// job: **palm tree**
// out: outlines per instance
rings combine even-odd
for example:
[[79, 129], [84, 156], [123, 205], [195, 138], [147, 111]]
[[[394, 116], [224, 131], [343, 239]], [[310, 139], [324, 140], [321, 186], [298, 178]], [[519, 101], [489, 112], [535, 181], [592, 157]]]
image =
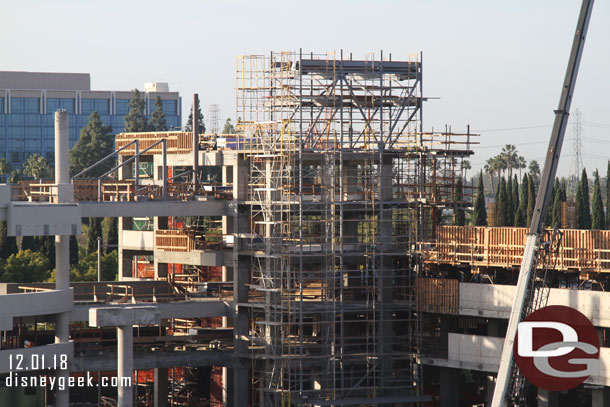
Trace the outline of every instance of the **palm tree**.
[[496, 166], [494, 157], [487, 159], [485, 164], [484, 167], [484, 171], [490, 176], [490, 180], [492, 192], [493, 195], [494, 193], [493, 174], [495, 172]]
[[473, 169], [469, 160], [462, 160], [461, 165], [461, 169], [463, 173], [462, 176], [463, 179], [466, 180], [466, 176], [467, 170]]
[[512, 169], [517, 167], [518, 157], [517, 149], [514, 145], [510, 144], [506, 144], [502, 149], [500, 156], [503, 161], [504, 161], [505, 165], [508, 170], [508, 174], [509, 178], [512, 178]]
[[520, 169], [519, 170], [519, 179], [523, 178], [522, 177], [522, 175], [521, 171], [526, 168], [527, 164], [525, 159], [523, 156], [519, 156], [517, 159], [517, 164], [516, 168]]
[[23, 165], [23, 174], [32, 176], [35, 179], [39, 179], [50, 175], [52, 169], [44, 158], [37, 154], [31, 154], [27, 159]]

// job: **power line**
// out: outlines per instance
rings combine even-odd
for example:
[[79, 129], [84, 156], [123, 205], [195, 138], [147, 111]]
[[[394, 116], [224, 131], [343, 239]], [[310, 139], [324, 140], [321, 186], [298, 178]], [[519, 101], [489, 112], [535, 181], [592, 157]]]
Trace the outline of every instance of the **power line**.
[[538, 128], [550, 127], [552, 125], [548, 124], [543, 124], [545, 125], [538, 125], [519, 127], [505, 128], [495, 129], [477, 130], [473, 130], [474, 132], [479, 133], [485, 132], [506, 131], [520, 130]]

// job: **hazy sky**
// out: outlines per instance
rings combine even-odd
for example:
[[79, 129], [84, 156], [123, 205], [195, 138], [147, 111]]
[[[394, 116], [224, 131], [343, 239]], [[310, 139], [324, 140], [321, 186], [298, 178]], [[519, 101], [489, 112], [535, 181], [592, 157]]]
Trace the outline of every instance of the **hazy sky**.
[[[581, 2], [577, 0], [538, 1], [534, 0], [388, 1], [332, 0], [284, 1], [162, 1], [2, 0], [0, 70], [91, 72], [92, 89], [109, 90], [141, 89], [146, 81], [166, 81], [183, 96], [183, 109], [188, 114], [192, 92], [199, 92], [206, 117], [209, 103], [220, 104], [222, 118], [235, 116], [235, 55], [287, 50], [322, 52], [342, 49], [360, 59], [368, 52], [391, 52], [394, 59], [406, 59], [410, 53], [424, 51], [424, 94], [436, 98], [424, 104], [424, 127], [439, 130], [450, 124], [454, 131], [464, 131], [467, 124], [481, 132], [480, 144], [471, 160], [476, 170], [490, 156], [498, 153], [502, 145], [512, 142], [528, 160], [544, 158]], [[604, 175], [610, 151], [610, 1], [597, 1], [594, 9], [572, 108], [583, 112], [583, 159], [590, 173], [597, 166]], [[570, 126], [564, 146], [560, 174], [569, 173], [572, 159], [572, 130]]]

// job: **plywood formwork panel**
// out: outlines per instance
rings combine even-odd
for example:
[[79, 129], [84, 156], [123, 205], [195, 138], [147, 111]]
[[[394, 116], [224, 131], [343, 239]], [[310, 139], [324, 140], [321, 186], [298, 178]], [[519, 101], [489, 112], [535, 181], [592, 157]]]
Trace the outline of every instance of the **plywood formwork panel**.
[[[436, 238], [434, 244], [426, 246], [423, 252], [424, 258], [426, 263], [466, 264], [482, 267], [520, 267], [527, 229], [514, 227], [481, 227], [437, 226], [436, 231]], [[560, 270], [569, 270], [589, 272], [610, 272], [610, 231], [604, 230], [591, 230], [561, 229], [559, 247], [553, 250], [549, 258], [549, 265]]]

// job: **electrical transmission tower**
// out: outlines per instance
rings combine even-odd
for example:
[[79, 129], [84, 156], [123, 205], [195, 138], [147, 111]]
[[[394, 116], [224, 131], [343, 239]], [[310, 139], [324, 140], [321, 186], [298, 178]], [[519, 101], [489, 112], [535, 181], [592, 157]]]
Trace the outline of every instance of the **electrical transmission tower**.
[[573, 133], [572, 142], [572, 153], [571, 174], [569, 178], [569, 192], [571, 199], [575, 199], [577, 187], [579, 182], [579, 179], [583, 169], [581, 136], [582, 130], [582, 115], [579, 109], [576, 109], [573, 115], [573, 127], [572, 129]]
[[211, 104], [209, 107], [209, 132], [212, 134], [218, 134], [219, 130], [219, 125], [218, 120], [220, 112], [220, 109], [218, 104]]

